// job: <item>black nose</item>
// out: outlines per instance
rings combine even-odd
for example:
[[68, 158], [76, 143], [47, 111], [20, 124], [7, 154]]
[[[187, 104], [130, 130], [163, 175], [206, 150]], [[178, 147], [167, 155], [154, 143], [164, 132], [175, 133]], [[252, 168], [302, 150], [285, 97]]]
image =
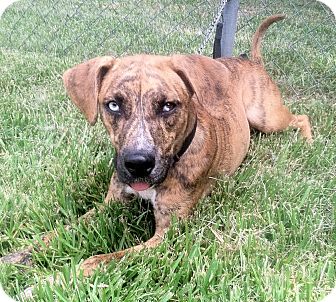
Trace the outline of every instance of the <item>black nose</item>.
[[124, 160], [125, 168], [127, 169], [130, 174], [134, 177], [145, 177], [149, 175], [153, 169], [155, 165], [155, 159], [154, 155], [143, 152], [130, 152], [126, 154], [125, 153]]

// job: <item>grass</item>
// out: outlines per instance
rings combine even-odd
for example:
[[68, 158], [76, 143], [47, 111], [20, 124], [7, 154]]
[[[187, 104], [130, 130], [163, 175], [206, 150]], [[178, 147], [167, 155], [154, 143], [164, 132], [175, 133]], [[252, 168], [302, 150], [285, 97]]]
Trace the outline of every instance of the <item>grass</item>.
[[[10, 296], [16, 296], [29, 285], [40, 284], [36, 292], [35, 301], [317, 301], [328, 293], [336, 282], [335, 248], [336, 244], [336, 176], [335, 99], [336, 57], [332, 47], [332, 39], [335, 35], [335, 22], [321, 4], [286, 1], [265, 7], [261, 4], [241, 3], [240, 20], [235, 52], [247, 51], [251, 35], [262, 16], [277, 12], [287, 12], [289, 18], [271, 28], [263, 44], [268, 69], [278, 82], [292, 111], [306, 113], [311, 117], [315, 141], [311, 147], [300, 141], [297, 133], [290, 131], [269, 135], [253, 133], [249, 153], [238, 171], [230, 178], [220, 177], [212, 196], [201, 200], [189, 221], [175, 221], [164, 243], [156, 249], [131, 255], [89, 278], [75, 277], [74, 272], [80, 260], [95, 254], [111, 252], [135, 245], [149, 238], [154, 232], [152, 211], [147, 203], [140, 201], [127, 205], [114, 204], [96, 217], [87, 225], [77, 223], [77, 218], [103, 200], [113, 168], [112, 163], [113, 149], [101, 124], [90, 128], [65, 95], [61, 80], [64, 70], [86, 57], [108, 53], [122, 54], [146, 51], [158, 53], [195, 52], [212, 17], [205, 5], [195, 1], [143, 2], [146, 13], [140, 18], [140, 6], [135, 2], [115, 2], [106, 9], [107, 1], [89, 1], [99, 11], [105, 11], [100, 17], [93, 14], [87, 1], [58, 1], [51, 6], [49, 1], [28, 2], [20, 0], [0, 19], [0, 85], [1, 91], [0, 122], [0, 256], [21, 249], [46, 232], [56, 229], [59, 235], [49, 249], [34, 254], [34, 267], [0, 266], [0, 282]], [[44, 284], [42, 280], [60, 271], [63, 284]], [[50, 11], [47, 22], [42, 22], [39, 16]], [[63, 228], [67, 223], [75, 227], [69, 232]], [[218, 1], [212, 1], [210, 11], [215, 10]], [[164, 7], [164, 14], [157, 18], [157, 12]], [[77, 9], [77, 17], [68, 17]], [[212, 52], [210, 44], [205, 53]], [[34, 29], [41, 34], [30, 34]], [[147, 22], [155, 22], [149, 28]]]

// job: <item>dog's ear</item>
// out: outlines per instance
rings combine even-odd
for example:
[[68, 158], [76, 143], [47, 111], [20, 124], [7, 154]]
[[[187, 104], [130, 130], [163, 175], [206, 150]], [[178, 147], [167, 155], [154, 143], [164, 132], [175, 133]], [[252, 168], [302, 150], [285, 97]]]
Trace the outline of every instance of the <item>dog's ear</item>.
[[66, 91], [75, 105], [79, 108], [91, 125], [94, 125], [97, 119], [98, 113], [98, 97], [102, 82], [105, 75], [112, 66], [115, 60], [113, 57], [107, 56], [103, 57], [99, 57], [89, 60], [74, 67], [66, 71], [63, 76], [63, 80]]
[[196, 95], [191, 99], [197, 103], [212, 116], [219, 117], [224, 107], [223, 100], [228, 97], [228, 86], [224, 83], [228, 83], [228, 77], [222, 64], [213, 59], [199, 55], [176, 55], [171, 57], [172, 67], [173, 69], [183, 81], [188, 91], [191, 96]]

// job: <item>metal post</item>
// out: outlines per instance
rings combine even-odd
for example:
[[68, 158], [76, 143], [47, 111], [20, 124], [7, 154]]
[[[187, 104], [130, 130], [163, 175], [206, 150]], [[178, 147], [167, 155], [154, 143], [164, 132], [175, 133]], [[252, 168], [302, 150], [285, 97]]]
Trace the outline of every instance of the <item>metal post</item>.
[[215, 39], [214, 38], [213, 51], [213, 57], [214, 59], [218, 58], [222, 56], [222, 48], [221, 44], [223, 28], [223, 24], [222, 22], [218, 22], [216, 26]]
[[214, 58], [221, 57], [231, 57], [233, 52], [234, 41], [237, 24], [237, 19], [239, 4], [239, 0], [228, 0], [222, 12], [221, 20], [218, 24], [216, 30], [216, 34], [215, 38], [213, 56]]

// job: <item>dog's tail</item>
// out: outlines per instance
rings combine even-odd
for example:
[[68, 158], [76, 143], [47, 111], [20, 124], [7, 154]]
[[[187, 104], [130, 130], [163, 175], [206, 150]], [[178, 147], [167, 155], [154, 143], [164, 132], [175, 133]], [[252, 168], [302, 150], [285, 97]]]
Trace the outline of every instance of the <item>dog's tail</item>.
[[267, 18], [260, 24], [253, 37], [252, 43], [251, 54], [251, 60], [262, 65], [263, 65], [263, 61], [260, 49], [261, 42], [264, 35], [269, 26], [275, 22], [279, 21], [285, 18], [287, 16], [283, 14], [276, 14], [278, 15], [273, 15]]

